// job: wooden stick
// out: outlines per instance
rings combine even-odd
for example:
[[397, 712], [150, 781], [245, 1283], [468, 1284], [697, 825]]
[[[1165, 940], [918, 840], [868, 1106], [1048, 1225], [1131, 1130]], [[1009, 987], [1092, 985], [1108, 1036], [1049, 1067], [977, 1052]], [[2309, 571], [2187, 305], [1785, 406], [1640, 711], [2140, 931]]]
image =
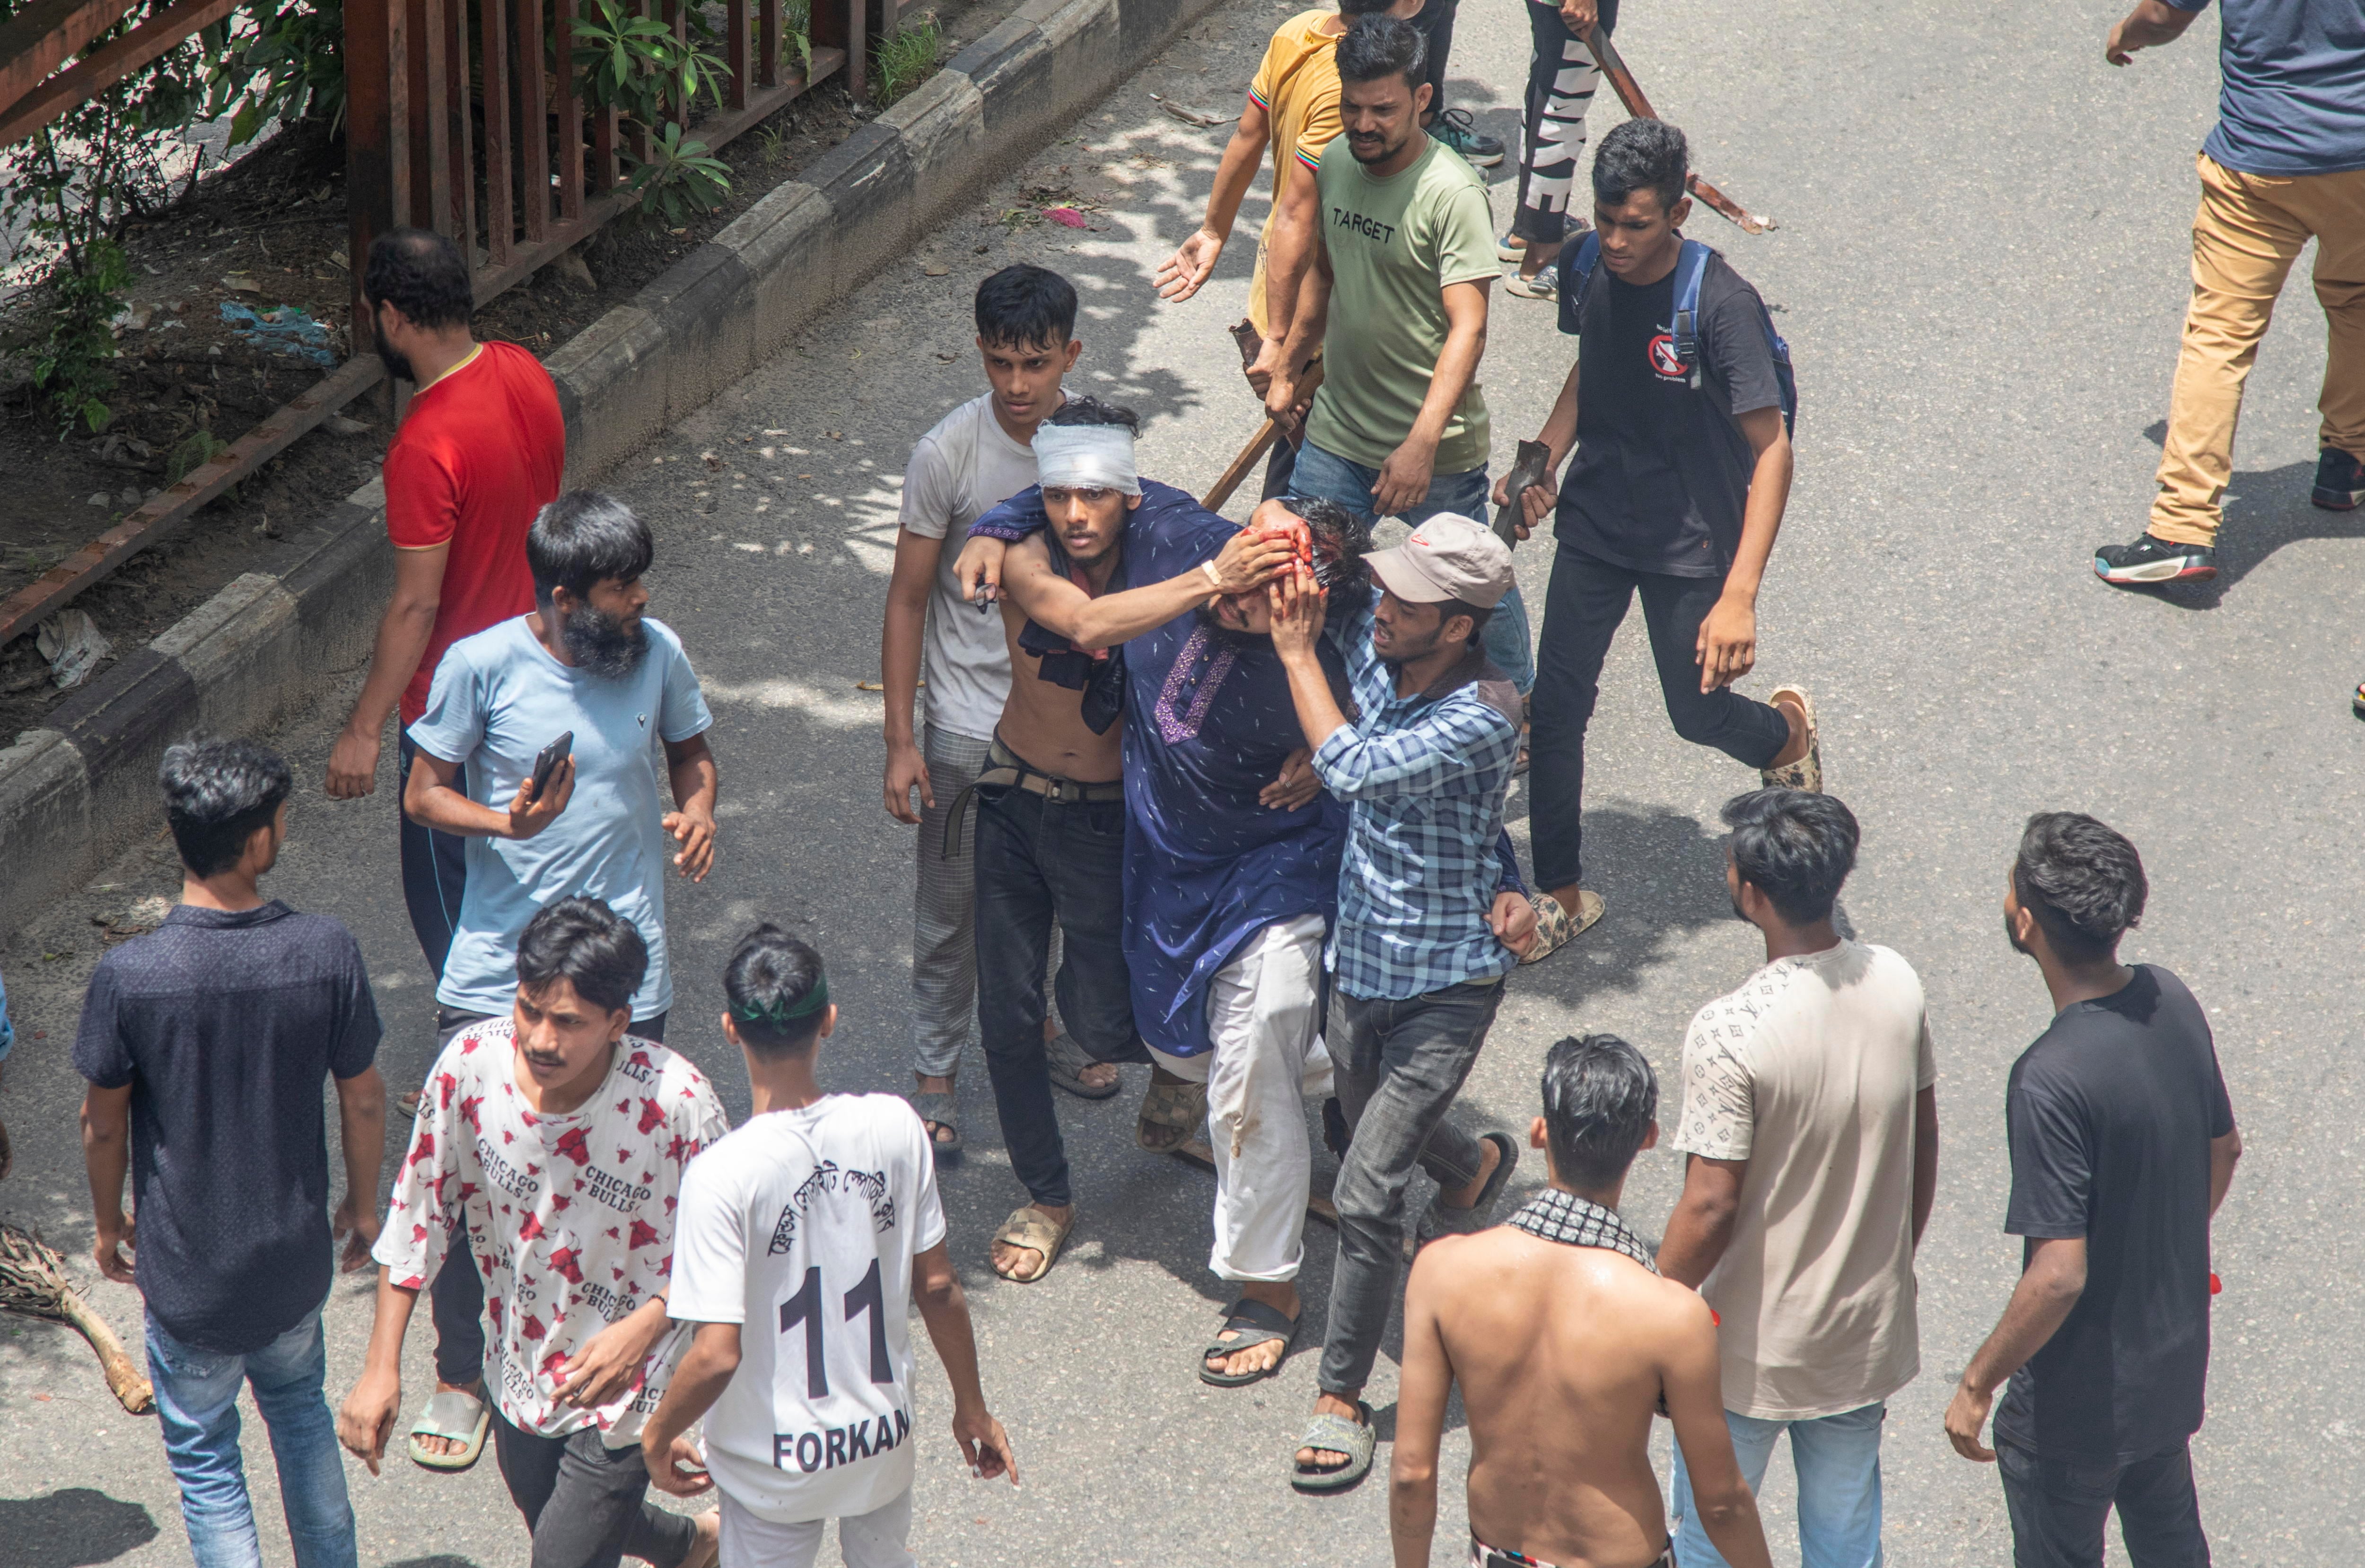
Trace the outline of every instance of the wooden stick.
[[143, 1415], [154, 1409], [151, 1385], [103, 1318], [74, 1290], [64, 1271], [62, 1258], [37, 1235], [12, 1226], [0, 1226], [0, 1308], [41, 1319], [66, 1323], [81, 1332], [98, 1355], [109, 1389], [128, 1414]]
[[[1597, 25], [1586, 41], [1601, 72], [1608, 76], [1629, 113], [1637, 118], [1659, 118], [1607, 33]], [[1696, 173], [1687, 176], [1687, 186], [1695, 196], [1749, 233], [1757, 235], [1778, 226], [1773, 218], [1749, 212]]]
[[[1201, 504], [1209, 511], [1219, 511], [1257, 462], [1261, 461], [1283, 431], [1279, 421], [1268, 416], [1207, 492]], [[1254, 330], [1245, 322], [1231, 330], [1239, 342], [1245, 365], [1254, 363], [1258, 348], [1250, 346]], [[1323, 361], [1317, 357], [1306, 372], [1300, 390], [1308, 398], [1323, 383]]]

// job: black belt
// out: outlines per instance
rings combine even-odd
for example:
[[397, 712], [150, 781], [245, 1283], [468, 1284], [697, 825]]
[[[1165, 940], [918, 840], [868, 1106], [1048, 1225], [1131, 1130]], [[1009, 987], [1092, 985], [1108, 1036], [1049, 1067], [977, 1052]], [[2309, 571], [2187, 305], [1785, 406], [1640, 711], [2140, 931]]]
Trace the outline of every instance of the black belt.
[[1017, 788], [1059, 804], [1093, 803], [1123, 801], [1123, 781], [1081, 782], [1042, 773], [1009, 749], [996, 735], [990, 744], [987, 769], [957, 797], [947, 818], [941, 856], [947, 860], [959, 854], [961, 826], [970, 797], [981, 788]]

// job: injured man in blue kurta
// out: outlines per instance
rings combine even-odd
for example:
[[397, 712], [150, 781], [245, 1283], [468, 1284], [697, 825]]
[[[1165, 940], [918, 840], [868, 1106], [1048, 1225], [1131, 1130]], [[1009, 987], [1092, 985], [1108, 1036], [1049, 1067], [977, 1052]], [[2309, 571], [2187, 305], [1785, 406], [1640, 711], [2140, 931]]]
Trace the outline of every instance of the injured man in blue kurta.
[[[1210, 1268], [1242, 1291], [1200, 1361], [1201, 1377], [1222, 1387], [1250, 1383], [1276, 1372], [1295, 1332], [1311, 1153], [1302, 1095], [1328, 1093], [1329, 1064], [1321, 1042], [1324, 940], [1335, 906], [1348, 812], [1314, 778], [1284, 673], [1269, 642], [1267, 594], [1216, 595], [1192, 612], [1151, 625], [1152, 606], [1128, 620], [1124, 591], [1092, 599], [1066, 571], [1038, 490], [1027, 489], [977, 520], [962, 575], [974, 580], [1002, 542], [1001, 587], [1034, 622], [1038, 639], [1068, 639], [1089, 623], [1094, 643], [1122, 644], [1126, 839], [1124, 865], [1125, 945], [1138, 1029], [1163, 1069], [1193, 1083], [1150, 1103], [1140, 1132], [1146, 1148], [1172, 1149], [1206, 1124], [1218, 1179]], [[1140, 479], [1141, 502], [1128, 515], [1123, 546], [1131, 581], [1161, 582], [1213, 561], [1240, 529], [1171, 487]], [[1292, 537], [1323, 585], [1362, 588], [1368, 532], [1352, 515], [1328, 502], [1274, 499], [1261, 506], [1250, 527]], [[1348, 690], [1342, 664], [1327, 646], [1323, 661], [1338, 691]]]

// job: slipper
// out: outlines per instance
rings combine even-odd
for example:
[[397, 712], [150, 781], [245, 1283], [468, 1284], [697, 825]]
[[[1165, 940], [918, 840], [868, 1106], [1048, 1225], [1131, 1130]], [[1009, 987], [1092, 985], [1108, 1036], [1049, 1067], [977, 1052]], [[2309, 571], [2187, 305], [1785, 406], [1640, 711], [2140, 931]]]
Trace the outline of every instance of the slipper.
[[1494, 1208], [1519, 1159], [1517, 1146], [1506, 1133], [1493, 1132], [1483, 1135], [1484, 1140], [1495, 1143], [1503, 1156], [1483, 1187], [1475, 1203], [1466, 1210], [1444, 1205], [1440, 1193], [1433, 1197], [1418, 1226], [1418, 1240], [1424, 1244], [1441, 1236], [1473, 1234], [1490, 1226]]
[[[1200, 1355], [1199, 1375], [1202, 1382], [1216, 1387], [1239, 1387], [1276, 1375], [1285, 1361], [1289, 1348], [1293, 1345], [1300, 1319], [1292, 1318], [1269, 1305], [1242, 1296], [1226, 1309], [1226, 1321]], [[1265, 1370], [1243, 1373], [1216, 1371], [1208, 1365], [1209, 1357], [1226, 1356], [1277, 1339], [1283, 1346], [1283, 1358]], [[1220, 1337], [1226, 1331], [1238, 1335], [1228, 1341]]]
[[1531, 275], [1524, 276], [1516, 273], [1507, 275], [1503, 280], [1506, 292], [1518, 297], [1541, 301], [1557, 300], [1559, 290], [1559, 270], [1556, 261], [1545, 264]]
[[[480, 1457], [489, 1427], [490, 1414], [488, 1403], [462, 1390], [437, 1390], [409, 1429], [409, 1454], [414, 1462], [427, 1469], [448, 1472], [465, 1471]], [[463, 1441], [465, 1446], [457, 1452], [432, 1454], [424, 1451], [416, 1440], [423, 1436]]]
[[1314, 1416], [1298, 1447], [1349, 1454], [1348, 1462], [1335, 1469], [1318, 1470], [1301, 1467], [1292, 1454], [1290, 1480], [1295, 1488], [1304, 1493], [1329, 1493], [1349, 1489], [1364, 1478], [1372, 1467], [1376, 1443], [1370, 1406], [1358, 1400], [1360, 1422], [1327, 1412]]
[[1796, 699], [1803, 712], [1809, 745], [1804, 756], [1791, 764], [1761, 770], [1761, 782], [1766, 788], [1786, 788], [1821, 794], [1824, 787], [1820, 748], [1820, 734], [1811, 697], [1802, 687], [1788, 684], [1777, 687], [1767, 699], [1770, 704], [1787, 694]]
[[1031, 1276], [1021, 1276], [1003, 1271], [998, 1265], [994, 1271], [999, 1277], [1013, 1283], [1032, 1284], [1047, 1277], [1073, 1227], [1072, 1213], [1066, 1226], [1057, 1225], [1039, 1209], [1029, 1204], [1014, 1211], [992, 1240], [1037, 1250], [1044, 1258], [1040, 1270]]
[[1046, 1049], [1051, 1081], [1056, 1086], [1086, 1100], [1103, 1100], [1119, 1093], [1121, 1082], [1115, 1079], [1104, 1086], [1095, 1087], [1084, 1081], [1081, 1075], [1085, 1069], [1104, 1064], [1088, 1053], [1071, 1035], [1062, 1032], [1047, 1043]]
[[1580, 889], [1576, 898], [1577, 908], [1571, 912], [1551, 894], [1535, 894], [1530, 899], [1536, 911], [1536, 934], [1529, 950], [1519, 960], [1522, 965], [1540, 963], [1599, 921], [1606, 904], [1601, 895], [1590, 890]]
[[1137, 1142], [1150, 1152], [1170, 1153], [1201, 1134], [1207, 1117], [1207, 1089], [1204, 1083], [1160, 1084], [1153, 1080], [1138, 1113]]
[[[940, 1162], [958, 1159], [965, 1145], [958, 1125], [958, 1109], [955, 1094], [950, 1092], [914, 1092], [905, 1096], [916, 1113], [928, 1126], [928, 1136], [935, 1157]], [[937, 1137], [938, 1131], [950, 1132], [949, 1140]]]
[[419, 1115], [422, 1096], [420, 1091], [399, 1092], [396, 1098], [397, 1110], [404, 1116], [415, 1118]]

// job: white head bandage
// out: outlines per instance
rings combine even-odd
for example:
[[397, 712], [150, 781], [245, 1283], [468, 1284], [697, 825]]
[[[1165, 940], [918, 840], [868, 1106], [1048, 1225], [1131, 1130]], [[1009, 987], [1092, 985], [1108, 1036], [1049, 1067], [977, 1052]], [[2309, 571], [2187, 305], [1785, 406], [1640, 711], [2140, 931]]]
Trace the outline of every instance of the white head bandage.
[[1033, 441], [1040, 485], [1046, 488], [1111, 489], [1134, 497], [1141, 494], [1131, 431], [1123, 425], [1046, 425], [1039, 426]]

